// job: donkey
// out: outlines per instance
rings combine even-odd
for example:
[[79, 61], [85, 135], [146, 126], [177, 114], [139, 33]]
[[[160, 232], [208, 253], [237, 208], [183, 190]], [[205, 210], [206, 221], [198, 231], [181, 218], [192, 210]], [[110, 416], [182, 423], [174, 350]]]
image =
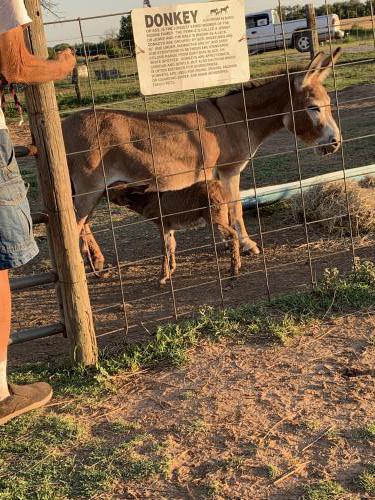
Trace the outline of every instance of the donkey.
[[[106, 186], [118, 181], [129, 183], [140, 182], [148, 185], [149, 192], [179, 190], [205, 179], [219, 178], [223, 184], [229, 204], [231, 226], [237, 231], [243, 250], [259, 253], [258, 245], [249, 238], [244, 224], [239, 190], [240, 174], [266, 138], [283, 128], [293, 132], [306, 143], [314, 146], [323, 155], [335, 153], [341, 145], [340, 131], [332, 115], [330, 99], [323, 83], [341, 53], [339, 48], [327, 57], [320, 51], [305, 70], [271, 78], [264, 83], [253, 84], [241, 90], [232, 91], [221, 97], [204, 99], [172, 109], [147, 114], [120, 110], [83, 110], [69, 116], [62, 123], [71, 179], [75, 196], [75, 204], [79, 233], [83, 229], [91, 213], [106, 190]], [[93, 249], [93, 261], [96, 269], [102, 270], [104, 258], [91, 233], [89, 246]]]
[[[224, 191], [220, 181], [211, 180], [206, 183], [202, 181], [180, 190], [157, 193], [153, 192], [147, 192], [147, 185], [130, 186], [122, 182], [117, 182], [109, 186], [108, 193], [110, 201], [121, 206], [125, 206], [152, 221], [159, 227], [161, 235], [163, 257], [159, 282], [160, 286], [164, 285], [176, 269], [176, 261], [175, 257], [176, 243], [174, 234], [176, 230], [194, 225], [202, 219], [209, 225], [211, 222], [231, 248], [231, 273], [233, 277], [237, 275], [241, 266], [238, 237], [236, 232], [229, 224], [228, 206]], [[160, 218], [160, 210], [162, 214]]]

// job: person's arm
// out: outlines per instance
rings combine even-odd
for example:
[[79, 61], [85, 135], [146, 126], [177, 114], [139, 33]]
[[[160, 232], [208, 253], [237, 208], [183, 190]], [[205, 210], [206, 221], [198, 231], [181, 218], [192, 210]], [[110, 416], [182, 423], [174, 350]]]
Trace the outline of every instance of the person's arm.
[[57, 60], [44, 60], [30, 54], [25, 44], [23, 30], [21, 25], [0, 35], [0, 71], [9, 82], [30, 84], [35, 83], [43, 83], [49, 81], [62, 79], [71, 71], [75, 64], [75, 58], [70, 49], [67, 49], [57, 54]]

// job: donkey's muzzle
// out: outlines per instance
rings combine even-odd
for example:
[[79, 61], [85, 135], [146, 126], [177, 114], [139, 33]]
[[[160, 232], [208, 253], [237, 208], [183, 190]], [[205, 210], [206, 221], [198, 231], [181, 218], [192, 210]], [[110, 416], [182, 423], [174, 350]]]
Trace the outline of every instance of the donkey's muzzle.
[[337, 152], [341, 145], [341, 143], [340, 139], [335, 137], [331, 136], [328, 142], [323, 144], [319, 146], [320, 153], [324, 156], [329, 155], [334, 153]]

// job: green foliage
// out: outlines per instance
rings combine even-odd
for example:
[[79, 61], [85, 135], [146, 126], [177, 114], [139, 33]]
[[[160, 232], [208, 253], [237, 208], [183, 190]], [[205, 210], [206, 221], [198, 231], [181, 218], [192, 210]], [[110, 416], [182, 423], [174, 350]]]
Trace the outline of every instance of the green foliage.
[[[336, 2], [327, 5], [323, 4], [315, 9], [315, 12], [317, 16], [329, 14], [337, 14], [342, 19], [361, 17], [371, 15], [371, 0], [366, 0], [364, 3], [359, 0], [350, 0], [348, 1]], [[283, 19], [285, 20], [302, 19], [306, 17], [305, 10], [305, 6], [302, 4], [291, 6], [283, 6], [282, 9]]]
[[334, 500], [339, 498], [344, 493], [344, 489], [335, 481], [328, 480], [326, 481], [321, 481], [315, 484], [306, 487], [306, 492], [303, 498], [307, 500]]
[[132, 24], [131, 17], [130, 15], [126, 16], [122, 16], [120, 22], [120, 28], [118, 36], [118, 39], [123, 42], [128, 46], [128, 43], [132, 49], [133, 51], [134, 49], [134, 40]]
[[359, 476], [358, 479], [358, 483], [361, 488], [367, 493], [370, 495], [375, 495], [375, 464], [371, 464], [373, 465], [369, 465]]
[[[168, 473], [170, 465], [165, 446], [160, 446], [151, 435], [140, 433], [131, 426], [113, 424], [113, 428], [109, 425], [104, 434], [105, 438], [94, 438], [88, 430], [89, 424], [84, 425], [70, 417], [53, 414], [42, 416], [32, 413], [11, 422], [0, 430], [0, 498], [7, 500], [28, 500], [32, 498], [47, 500], [51, 499], [90, 498], [102, 492], [111, 493], [120, 482], [143, 480], [155, 475], [164, 475]], [[116, 445], [106, 436], [116, 435]]]
[[370, 440], [375, 440], [375, 422], [372, 422], [367, 425], [359, 430], [359, 436], [362, 438]]
[[53, 47], [53, 51], [56, 53], [64, 50], [71, 47], [70, 44], [66, 43], [61, 43], [59, 44], [58, 44]]
[[278, 468], [278, 467], [271, 464], [266, 466], [266, 473], [268, 478], [273, 481], [277, 479], [282, 473], [281, 469]]

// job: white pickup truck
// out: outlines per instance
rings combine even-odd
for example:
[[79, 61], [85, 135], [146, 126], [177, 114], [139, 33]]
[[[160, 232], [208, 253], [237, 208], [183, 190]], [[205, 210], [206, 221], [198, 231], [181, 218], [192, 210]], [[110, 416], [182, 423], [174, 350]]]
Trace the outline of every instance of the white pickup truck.
[[[307, 30], [307, 23], [306, 19], [301, 19], [281, 22], [277, 10], [273, 9], [249, 14], [245, 15], [249, 50], [252, 52], [258, 52], [280, 48], [283, 48], [284, 44], [283, 39], [285, 35], [285, 41], [286, 47], [296, 48], [299, 52], [307, 52], [310, 48], [309, 34]], [[344, 33], [340, 28], [340, 18], [335, 14], [316, 16], [317, 29], [319, 41], [324, 41], [335, 38], [344, 38]]]

